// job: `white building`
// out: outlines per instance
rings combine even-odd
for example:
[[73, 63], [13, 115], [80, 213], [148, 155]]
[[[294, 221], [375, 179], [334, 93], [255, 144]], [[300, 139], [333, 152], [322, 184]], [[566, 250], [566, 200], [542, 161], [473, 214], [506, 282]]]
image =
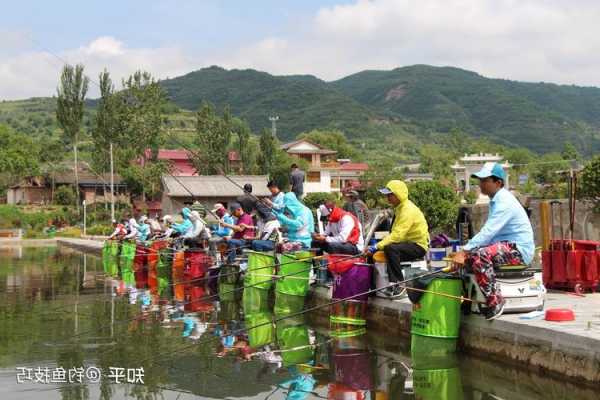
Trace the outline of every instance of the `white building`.
[[[461, 192], [468, 192], [472, 189], [471, 182], [471, 175], [482, 169], [485, 164], [490, 163], [500, 163], [506, 173], [505, 186], [506, 190], [510, 188], [509, 181], [509, 169], [511, 166], [508, 162], [504, 161], [504, 157], [498, 154], [478, 153], [480, 154], [466, 154], [462, 157], [451, 167], [454, 172], [457, 186]], [[480, 203], [484, 203], [488, 201], [487, 197], [480, 195], [480, 199], [476, 202]]]
[[309, 163], [309, 168], [306, 172], [306, 179], [304, 185], [304, 193], [309, 193], [324, 192], [328, 193], [333, 192], [340, 192], [347, 188], [354, 189], [358, 188], [360, 176], [368, 169], [368, 165], [364, 163], [354, 163], [346, 159], [337, 160], [337, 151], [326, 149], [319, 145], [303, 139], [299, 140], [282, 145], [282, 149], [287, 152], [290, 156], [302, 159]]

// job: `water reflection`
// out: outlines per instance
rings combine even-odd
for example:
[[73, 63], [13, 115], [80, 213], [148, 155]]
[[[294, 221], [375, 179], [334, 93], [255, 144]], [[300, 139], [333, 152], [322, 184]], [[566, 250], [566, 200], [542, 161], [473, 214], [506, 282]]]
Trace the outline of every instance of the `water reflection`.
[[[117, 267], [116, 278], [104, 278], [105, 266], [98, 258], [56, 248], [25, 249], [20, 254], [2, 251], [0, 257], [0, 398], [63, 399], [113, 399], [129, 397], [140, 399], [212, 398], [283, 399], [478, 399], [597, 399], [597, 392], [484, 360], [457, 357], [453, 355], [432, 357], [432, 343], [414, 343], [410, 352], [408, 343], [398, 338], [382, 338], [362, 326], [338, 325], [320, 327], [300, 311], [304, 309], [304, 298], [271, 290], [258, 289], [234, 290], [242, 283], [234, 279], [208, 280], [206, 286], [183, 285], [174, 300], [175, 287], [161, 268], [161, 258], [171, 256], [163, 251], [156, 263], [156, 275], [147, 274], [147, 288], [136, 284], [135, 272], [125, 280]], [[65, 368], [97, 366], [104, 375], [98, 383], [66, 384], [15, 384], [16, 366]], [[112, 367], [144, 369], [144, 384], [115, 384], [108, 377]], [[218, 297], [207, 297], [218, 290]]]

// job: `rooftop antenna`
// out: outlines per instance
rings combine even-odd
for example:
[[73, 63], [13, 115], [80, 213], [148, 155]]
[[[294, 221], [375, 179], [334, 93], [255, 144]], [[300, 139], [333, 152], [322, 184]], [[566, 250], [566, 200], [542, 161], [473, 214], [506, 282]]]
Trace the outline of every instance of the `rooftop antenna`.
[[279, 119], [279, 116], [275, 115], [274, 116], [270, 116], [269, 119], [271, 121], [272, 127], [272, 134], [273, 138], [277, 138], [277, 129], [276, 124]]

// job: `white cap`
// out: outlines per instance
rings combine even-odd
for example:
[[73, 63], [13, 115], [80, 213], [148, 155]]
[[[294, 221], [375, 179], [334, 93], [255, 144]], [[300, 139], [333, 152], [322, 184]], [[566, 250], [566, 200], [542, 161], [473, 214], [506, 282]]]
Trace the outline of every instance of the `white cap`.
[[323, 204], [319, 206], [319, 211], [320, 209], [321, 216], [329, 216], [330, 214], [330, 212], [328, 208]]

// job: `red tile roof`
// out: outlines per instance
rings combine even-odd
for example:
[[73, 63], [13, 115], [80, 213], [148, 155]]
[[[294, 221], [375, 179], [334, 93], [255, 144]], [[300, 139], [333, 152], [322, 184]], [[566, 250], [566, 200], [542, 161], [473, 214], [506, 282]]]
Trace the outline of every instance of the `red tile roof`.
[[191, 156], [189, 152], [185, 150], [176, 150], [160, 149], [158, 153], [158, 159], [161, 160], [187, 160], [191, 158]]
[[228, 154], [228, 160], [231, 161], [241, 161], [241, 158], [238, 152], [236, 151], [229, 151]]
[[342, 170], [352, 170], [365, 171], [369, 169], [368, 164], [366, 163], [356, 163], [348, 162], [350, 163], [345, 163], [340, 166], [341, 171]]

